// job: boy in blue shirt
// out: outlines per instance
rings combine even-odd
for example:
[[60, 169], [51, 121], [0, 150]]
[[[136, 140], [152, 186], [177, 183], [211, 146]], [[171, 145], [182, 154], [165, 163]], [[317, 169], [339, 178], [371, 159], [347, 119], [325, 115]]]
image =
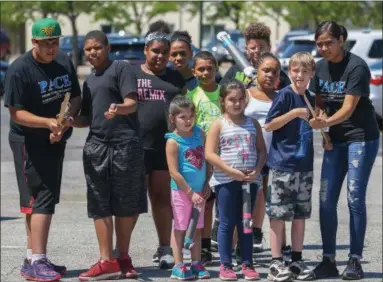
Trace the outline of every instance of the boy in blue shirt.
[[[304, 99], [304, 95], [312, 104], [314, 100], [306, 88], [315, 73], [315, 62], [312, 56], [306, 52], [299, 52], [290, 59], [289, 66], [289, 75], [293, 83], [281, 90], [274, 101], [266, 119], [265, 131], [273, 131], [273, 135], [267, 163], [270, 168], [269, 185], [266, 206], [266, 212], [270, 219], [270, 241], [272, 256], [272, 260], [269, 270], [268, 279], [273, 281], [308, 280], [312, 277], [312, 272], [305, 264], [302, 259], [302, 253], [304, 237], [305, 222], [311, 215], [311, 195], [313, 180], [313, 133], [309, 123], [310, 113]], [[283, 263], [281, 251], [284, 221], [292, 221], [292, 262], [287, 266]]]

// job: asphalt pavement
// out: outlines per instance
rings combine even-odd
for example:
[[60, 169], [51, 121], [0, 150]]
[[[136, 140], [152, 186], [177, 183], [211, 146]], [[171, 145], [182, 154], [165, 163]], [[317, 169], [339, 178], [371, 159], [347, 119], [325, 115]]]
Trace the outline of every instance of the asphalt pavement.
[[[68, 143], [66, 152], [60, 202], [56, 209], [56, 213], [51, 228], [48, 250], [49, 257], [53, 262], [66, 265], [68, 270], [61, 281], [77, 281], [78, 275], [96, 262], [99, 256], [93, 221], [87, 218], [86, 207], [86, 189], [82, 163], [82, 149], [89, 129], [75, 129], [73, 135]], [[1, 250], [1, 281], [5, 282], [16, 281], [23, 281], [19, 274], [21, 264], [25, 255], [26, 237], [23, 217], [19, 211], [19, 197], [11, 151], [8, 143], [9, 117], [8, 112], [1, 101]], [[366, 281], [382, 281], [383, 277], [382, 272], [382, 145], [373, 168], [367, 192], [368, 220], [363, 266], [365, 273]], [[151, 260], [157, 245], [157, 239], [151, 212], [140, 216], [132, 238], [131, 249], [131, 254], [134, 264], [141, 274], [140, 281], [170, 281], [170, 271], [159, 270]], [[320, 134], [315, 133], [315, 175], [313, 193], [313, 207], [312, 218], [307, 221], [304, 257], [311, 268], [320, 261], [321, 249], [321, 242], [319, 226], [319, 184], [320, 170], [323, 154]], [[344, 184], [338, 207], [338, 215], [339, 221], [337, 241], [337, 257], [339, 269], [342, 272], [347, 262], [349, 248], [349, 237], [348, 227], [349, 219], [346, 192], [346, 187]], [[255, 255], [256, 267], [261, 274], [262, 280], [266, 280], [267, 272], [267, 265], [270, 261], [268, 221], [265, 220], [264, 228], [265, 238], [265, 252]], [[214, 253], [214, 264], [208, 268], [213, 278], [205, 281], [218, 281], [219, 265], [218, 254]]]

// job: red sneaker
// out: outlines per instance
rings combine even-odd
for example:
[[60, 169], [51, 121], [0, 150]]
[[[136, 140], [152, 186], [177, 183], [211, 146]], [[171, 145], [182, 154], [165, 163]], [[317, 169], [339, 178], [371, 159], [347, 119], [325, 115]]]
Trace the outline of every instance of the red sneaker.
[[125, 278], [131, 279], [138, 278], [138, 274], [136, 270], [132, 264], [132, 260], [130, 256], [126, 256], [126, 257], [118, 259], [118, 260], [123, 276], [125, 276]]
[[238, 281], [236, 273], [234, 272], [232, 266], [230, 265], [225, 265], [221, 264], [220, 269], [219, 278], [224, 281]]
[[111, 260], [99, 261], [91, 267], [88, 271], [83, 273], [78, 277], [80, 281], [87, 281], [106, 280], [119, 279], [121, 275], [121, 269], [117, 260], [118, 259], [113, 259]]
[[259, 280], [260, 278], [260, 276], [258, 272], [250, 265], [242, 264], [242, 273], [244, 277], [244, 279], [250, 281]]

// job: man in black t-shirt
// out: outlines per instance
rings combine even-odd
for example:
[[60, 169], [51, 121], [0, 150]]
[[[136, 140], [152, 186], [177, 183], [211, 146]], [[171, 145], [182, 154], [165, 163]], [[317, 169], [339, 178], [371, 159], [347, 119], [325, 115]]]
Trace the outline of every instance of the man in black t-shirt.
[[[10, 124], [9, 141], [14, 156], [14, 160], [20, 197], [21, 212], [26, 214], [26, 222], [28, 239], [27, 244], [27, 256], [21, 270], [21, 275], [27, 279], [43, 281], [52, 281], [60, 279], [66, 268], [52, 264], [46, 257], [46, 252], [50, 222], [55, 210], [55, 206], [59, 201], [64, 153], [67, 139], [71, 136], [72, 130], [69, 126], [80, 106], [81, 98], [81, 93], [76, 73], [72, 63], [66, 54], [59, 52], [59, 38], [61, 34], [60, 24], [54, 19], [46, 18], [35, 22], [32, 28], [32, 39], [33, 49], [16, 59], [10, 66], [6, 75], [4, 104], [9, 110], [11, 119]], [[60, 111], [62, 101], [66, 92], [71, 92], [69, 117], [63, 126], [58, 123], [56, 116]]]
[[[96, 30], [90, 32], [85, 36], [84, 45], [84, 53], [94, 70], [84, 81], [81, 114], [74, 120], [74, 126], [82, 127], [90, 126], [89, 134], [84, 147], [83, 160], [87, 186], [87, 202], [88, 216], [93, 219], [99, 244], [100, 254], [100, 260], [87, 271], [79, 275], [79, 280], [94, 280], [119, 278], [122, 271], [125, 278], [137, 278], [137, 273], [128, 254], [131, 235], [139, 214], [147, 212], [147, 199], [145, 185], [144, 153], [139, 134], [138, 118], [136, 113], [137, 103], [137, 96], [136, 77], [129, 64], [122, 61], [109, 61], [110, 46], [106, 35], [101, 31]], [[118, 259], [113, 258], [113, 216], [115, 217], [116, 237], [116, 242], [118, 253]]]

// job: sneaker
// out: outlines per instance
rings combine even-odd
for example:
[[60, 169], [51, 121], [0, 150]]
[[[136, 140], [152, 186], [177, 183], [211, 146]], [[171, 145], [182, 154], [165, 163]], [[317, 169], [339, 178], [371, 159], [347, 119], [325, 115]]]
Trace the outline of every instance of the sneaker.
[[339, 276], [339, 272], [336, 266], [336, 262], [335, 261], [331, 261], [329, 257], [324, 256], [321, 263], [315, 267], [315, 268], [313, 271], [316, 279], [322, 279], [330, 277], [337, 277]]
[[54, 270], [62, 275], [64, 275], [66, 273], [67, 269], [65, 266], [56, 265], [52, 263], [48, 258], [47, 261], [54, 269]]
[[312, 269], [311, 269], [306, 265], [304, 261], [300, 260], [302, 261], [298, 261], [292, 262], [290, 263], [289, 268], [293, 275], [294, 275], [294, 279], [303, 281], [307, 281], [314, 280], [315, 278], [315, 276]]
[[215, 252], [218, 252], [218, 239], [217, 234], [218, 232], [219, 222], [218, 220], [214, 220], [213, 226], [211, 234], [211, 250]]
[[364, 273], [359, 259], [355, 258], [350, 258], [345, 269], [342, 274], [342, 280], [359, 280], [363, 278], [364, 278]]
[[26, 258], [25, 258], [22, 266], [20, 271], [20, 275], [26, 279], [27, 280], [33, 280], [34, 275], [34, 271], [32, 265], [31, 266], [31, 261]]
[[284, 281], [291, 281], [293, 277], [293, 276], [289, 269], [285, 264], [284, 262], [277, 260], [273, 260], [275, 261], [272, 261], [270, 266], [269, 268], [269, 272], [267, 278], [268, 280], [273, 281], [279, 281], [277, 282]]
[[231, 265], [227, 265], [221, 264], [220, 269], [219, 278], [224, 281], [238, 281], [236, 273], [234, 272], [232, 267]]
[[211, 263], [213, 258], [212, 253], [210, 252], [206, 249], [202, 249], [201, 252], [201, 264], [205, 266]]
[[208, 279], [210, 278], [210, 274], [209, 273], [205, 268], [200, 262], [196, 262], [198, 263], [192, 263], [190, 270], [194, 276], [198, 279]]
[[264, 241], [263, 232], [260, 230], [262, 229], [255, 229], [254, 227], [253, 232], [253, 253], [260, 253], [264, 251], [263, 246], [263, 239]]
[[117, 259], [111, 259], [113, 260], [98, 261], [95, 265], [91, 266], [89, 270], [85, 272], [80, 274], [81, 275], [77, 278], [81, 281], [89, 281], [106, 280], [119, 279], [121, 276], [121, 269]]
[[33, 272], [30, 280], [46, 282], [51, 281], [56, 281], [61, 279], [62, 278], [61, 274], [55, 271], [53, 267], [48, 261], [47, 259], [41, 259], [32, 263]]
[[260, 276], [258, 272], [256, 271], [252, 265], [250, 265], [242, 264], [242, 272], [244, 279], [249, 281], [260, 280]]
[[288, 266], [291, 260], [291, 256], [292, 250], [290, 245], [282, 247], [282, 251], [281, 249], [283, 259], [286, 264], [286, 266]]
[[118, 259], [118, 262], [122, 273], [122, 277], [128, 278], [129, 279], [133, 279], [138, 277], [138, 274], [136, 270], [132, 264], [132, 260], [130, 256], [127, 256], [121, 259]]
[[158, 247], [156, 251], [153, 255], [152, 260], [152, 262], [158, 263], [159, 261], [160, 255], [159, 250], [160, 248]]
[[187, 269], [186, 265], [182, 264], [184, 263], [179, 263], [172, 268], [171, 278], [173, 279], [184, 280], [193, 280], [195, 277], [191, 271]]
[[172, 250], [170, 246], [161, 246], [159, 249], [159, 255], [160, 253], [159, 262], [159, 268], [162, 269], [169, 269], [173, 267], [174, 265], [174, 258], [172, 252]]

